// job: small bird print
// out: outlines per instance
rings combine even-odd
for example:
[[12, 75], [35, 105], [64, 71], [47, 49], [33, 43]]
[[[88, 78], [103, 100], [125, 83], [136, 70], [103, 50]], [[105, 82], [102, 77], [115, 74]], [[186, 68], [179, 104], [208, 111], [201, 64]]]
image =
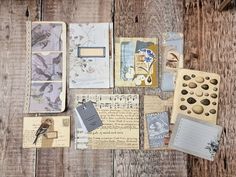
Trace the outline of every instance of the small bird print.
[[49, 128], [53, 123], [54, 122], [50, 119], [46, 119], [40, 126], [37, 131], [35, 135], [36, 136], [34, 142], [32, 143], [36, 145], [38, 139], [40, 135], [44, 135], [45, 136]]

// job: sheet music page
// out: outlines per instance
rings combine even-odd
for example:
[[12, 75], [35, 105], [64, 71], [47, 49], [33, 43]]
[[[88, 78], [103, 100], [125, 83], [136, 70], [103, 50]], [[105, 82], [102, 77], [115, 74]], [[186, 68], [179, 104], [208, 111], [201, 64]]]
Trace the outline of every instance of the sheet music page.
[[196, 119], [184, 115], [178, 114], [178, 120], [175, 125], [174, 131], [171, 138], [170, 143], [170, 147], [174, 149], [178, 150], [209, 160], [213, 160], [219, 145], [219, 142], [221, 134], [222, 128], [219, 126], [212, 124]]
[[82, 101], [84, 99], [87, 101], [91, 100], [96, 108], [98, 113], [101, 118], [103, 125], [99, 128], [91, 132], [86, 134], [82, 130], [78, 125], [76, 129], [76, 149], [86, 149], [84, 148], [92, 149], [139, 149], [139, 96], [132, 94], [113, 94], [115, 95], [107, 94], [103, 94], [101, 95], [77, 95], [77, 103]]

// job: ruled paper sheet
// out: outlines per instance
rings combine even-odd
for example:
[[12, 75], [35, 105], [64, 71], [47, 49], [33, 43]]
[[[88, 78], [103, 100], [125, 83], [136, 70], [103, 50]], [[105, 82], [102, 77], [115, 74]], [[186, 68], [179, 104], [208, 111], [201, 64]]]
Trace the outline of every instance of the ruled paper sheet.
[[174, 149], [193, 155], [209, 160], [213, 161], [215, 155], [217, 150], [218, 150], [219, 142], [222, 130], [222, 127], [204, 121], [180, 114], [178, 114], [176, 123], [171, 137], [170, 144], [169, 143], [170, 148]]

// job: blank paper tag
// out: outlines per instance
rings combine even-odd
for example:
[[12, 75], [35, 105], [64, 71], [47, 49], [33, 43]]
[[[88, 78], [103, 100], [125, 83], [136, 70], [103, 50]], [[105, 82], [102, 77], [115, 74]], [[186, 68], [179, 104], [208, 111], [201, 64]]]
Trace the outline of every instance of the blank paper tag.
[[78, 57], [105, 57], [105, 47], [78, 47]]
[[87, 102], [81, 105], [76, 108], [76, 112], [78, 117], [83, 130], [86, 132], [88, 132], [92, 131], [96, 129], [102, 125], [102, 122], [92, 102], [90, 101]]

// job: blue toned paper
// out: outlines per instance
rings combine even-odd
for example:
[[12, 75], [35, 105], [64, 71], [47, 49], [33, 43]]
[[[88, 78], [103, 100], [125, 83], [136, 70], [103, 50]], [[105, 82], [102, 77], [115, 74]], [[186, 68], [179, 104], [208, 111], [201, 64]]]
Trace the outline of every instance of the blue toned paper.
[[160, 147], [164, 145], [164, 139], [167, 135], [168, 137], [169, 129], [169, 122], [168, 113], [166, 112], [161, 112], [159, 113], [152, 113], [146, 114], [147, 127], [148, 131], [149, 144], [150, 148], [156, 148]]
[[166, 72], [162, 74], [161, 85], [161, 90], [164, 91], [168, 92], [169, 91], [174, 91], [175, 87], [175, 74], [170, 72]]
[[[120, 75], [122, 80], [126, 81], [128, 80], [132, 80], [133, 78], [134, 66], [134, 59], [135, 47], [133, 43], [131, 42], [122, 42], [121, 45], [121, 71]], [[129, 76], [130, 74], [130, 78]]]

